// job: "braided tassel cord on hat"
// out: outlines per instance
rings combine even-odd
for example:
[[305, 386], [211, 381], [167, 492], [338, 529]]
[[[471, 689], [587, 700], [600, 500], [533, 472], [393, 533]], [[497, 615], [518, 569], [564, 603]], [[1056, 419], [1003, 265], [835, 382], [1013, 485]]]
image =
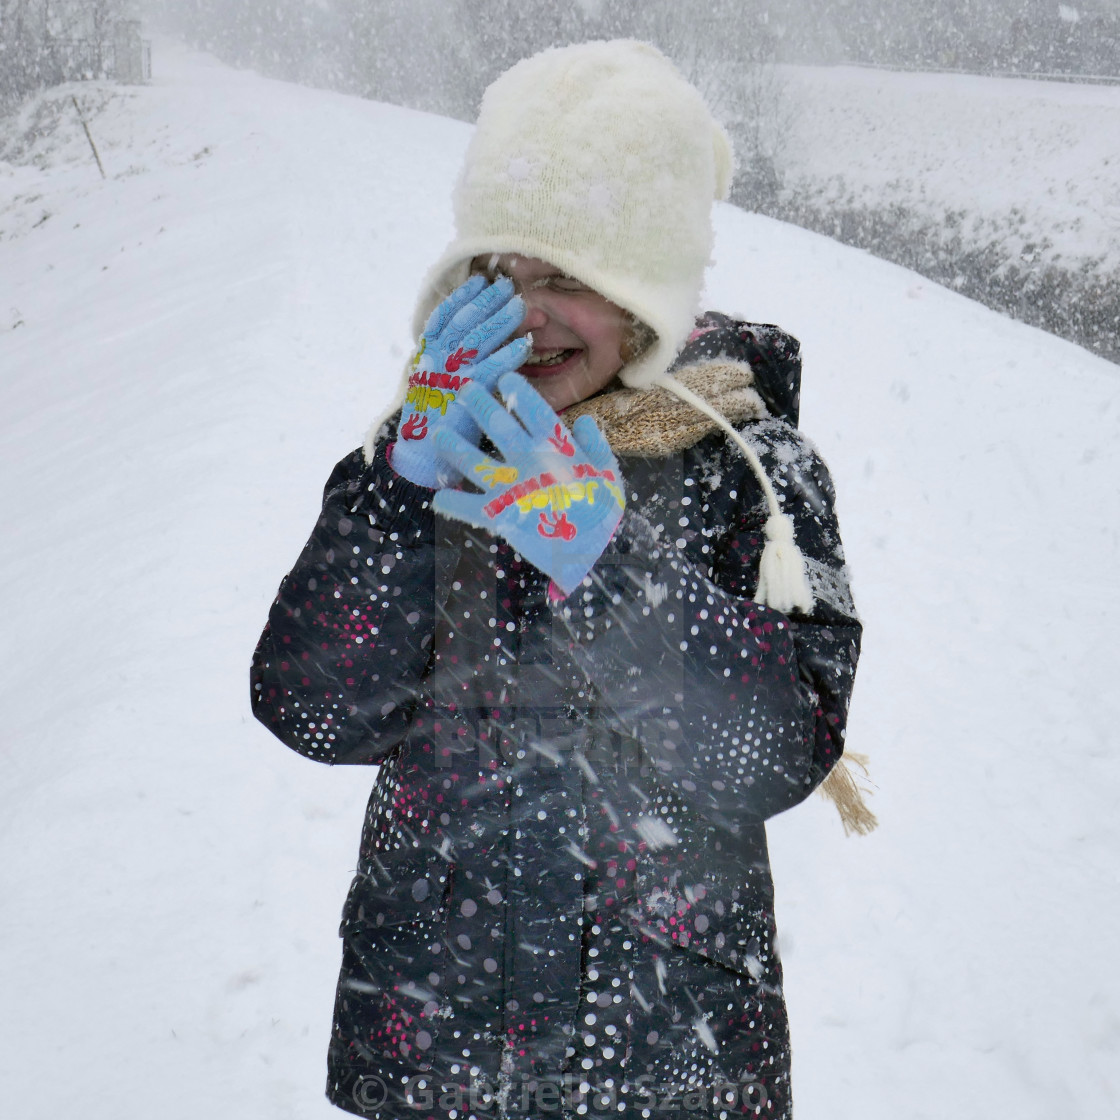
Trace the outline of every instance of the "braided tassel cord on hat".
[[765, 528], [766, 542], [760, 562], [760, 576], [754, 597], [755, 601], [785, 613], [795, 608], [807, 614], [815, 602], [806, 575], [804, 559], [795, 542], [793, 521], [782, 511], [772, 485], [755, 451], [723, 416], [703, 398], [685, 386], [673, 376], [666, 374], [658, 378], [655, 382], [712, 419], [724, 429], [742, 451], [763, 489], [769, 512]]
[[[717, 409], [670, 374], [663, 374], [655, 382], [716, 422], [735, 442], [751, 466], [764, 492], [769, 512], [764, 531], [767, 539], [760, 562], [760, 576], [754, 600], [785, 613], [795, 608], [807, 614], [811, 609], [814, 601], [806, 573], [804, 559], [796, 544], [792, 519], [782, 512], [772, 485], [764, 470], [756, 452]], [[846, 834], [866, 835], [877, 827], [877, 819], [864, 800], [864, 792], [857, 783], [843, 756], [832, 769], [819, 789], [820, 794], [834, 803]], [[852, 761], [868, 774], [866, 756], [852, 755]]]

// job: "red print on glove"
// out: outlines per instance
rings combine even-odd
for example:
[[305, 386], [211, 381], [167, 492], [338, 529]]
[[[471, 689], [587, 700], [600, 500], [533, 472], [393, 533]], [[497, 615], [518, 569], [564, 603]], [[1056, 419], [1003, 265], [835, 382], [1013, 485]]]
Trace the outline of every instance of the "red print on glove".
[[405, 440], [421, 440], [427, 435], [428, 417], [414, 413], [402, 426], [400, 430], [401, 438]]
[[565, 541], [571, 541], [577, 534], [577, 528], [567, 517], [565, 513], [555, 513], [550, 516], [542, 512], [537, 529], [539, 534], [545, 537], [552, 538], [558, 537]]
[[562, 454], [569, 457], [574, 457], [575, 451], [574, 447], [563, 427], [560, 423], [557, 423], [554, 430], [554, 436], [550, 437], [548, 441], [554, 448]]
[[478, 349], [473, 349], [465, 351], [460, 347], [456, 352], [448, 356], [446, 360], [445, 367], [446, 371], [452, 373], [457, 372], [462, 364], [470, 361], [476, 357], [478, 353]]

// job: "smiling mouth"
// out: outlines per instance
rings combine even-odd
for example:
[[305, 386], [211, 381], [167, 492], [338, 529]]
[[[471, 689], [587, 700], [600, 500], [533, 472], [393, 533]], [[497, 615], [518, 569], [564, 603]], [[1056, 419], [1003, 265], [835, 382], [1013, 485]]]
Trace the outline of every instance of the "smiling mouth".
[[534, 351], [522, 367], [523, 371], [544, 372], [562, 365], [579, 352], [575, 349], [554, 349], [550, 350]]

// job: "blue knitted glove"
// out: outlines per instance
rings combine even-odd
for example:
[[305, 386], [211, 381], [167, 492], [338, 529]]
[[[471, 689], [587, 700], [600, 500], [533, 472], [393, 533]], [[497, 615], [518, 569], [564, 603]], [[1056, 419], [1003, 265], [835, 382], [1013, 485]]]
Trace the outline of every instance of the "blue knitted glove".
[[489, 387], [501, 374], [521, 367], [533, 351], [531, 338], [525, 337], [501, 346], [524, 318], [525, 306], [509, 279], [500, 277], [490, 285], [483, 276], [472, 276], [432, 312], [414, 358], [396, 441], [389, 458], [394, 471], [416, 484], [434, 489], [452, 480], [433, 453], [433, 433], [446, 428], [474, 440], [479, 432], [468, 413], [447, 411], [462, 386], [473, 380]]
[[613, 537], [625, 507], [624, 485], [614, 454], [590, 416], [578, 417], [570, 432], [543, 398], [519, 374], [507, 372], [498, 382], [506, 407], [475, 383], [463, 388], [453, 411], [467, 411], [499, 450], [503, 461], [491, 458], [449, 428], [441, 428], [433, 438], [436, 451], [451, 469], [483, 490], [482, 495], [447, 488], [437, 491], [432, 506], [439, 513], [502, 536], [567, 596], [581, 583]]

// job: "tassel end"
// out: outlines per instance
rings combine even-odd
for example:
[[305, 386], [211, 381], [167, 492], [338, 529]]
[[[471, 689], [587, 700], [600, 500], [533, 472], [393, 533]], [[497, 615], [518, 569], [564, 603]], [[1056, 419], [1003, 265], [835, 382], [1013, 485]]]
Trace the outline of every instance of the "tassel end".
[[760, 576], [754, 600], [786, 614], [795, 609], [807, 614], [811, 611], [814, 600], [807, 578], [804, 559], [795, 542], [793, 523], [787, 514], [772, 512], [764, 527], [767, 540], [760, 562]]
[[868, 835], [878, 826], [878, 820], [865, 802], [864, 793], [853, 776], [849, 762], [859, 767], [866, 777], [868, 770], [866, 756], [851, 753], [845, 755], [833, 768], [819, 790], [824, 797], [833, 802], [839, 814], [846, 836], [851, 834]]

